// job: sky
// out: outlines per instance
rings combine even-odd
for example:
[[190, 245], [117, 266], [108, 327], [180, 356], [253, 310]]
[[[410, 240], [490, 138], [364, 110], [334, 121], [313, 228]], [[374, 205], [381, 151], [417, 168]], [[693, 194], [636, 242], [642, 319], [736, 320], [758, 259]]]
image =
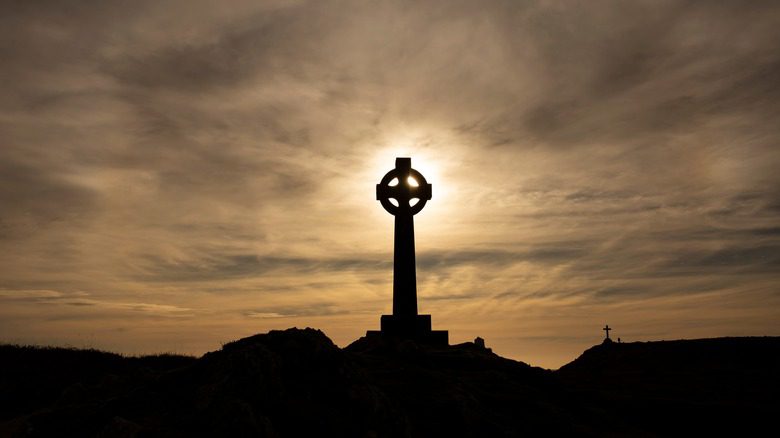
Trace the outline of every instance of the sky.
[[393, 219], [375, 199], [375, 185], [399, 157], [408, 157], [433, 187], [433, 197], [415, 218], [419, 310], [433, 316], [434, 329], [449, 330], [451, 344], [483, 337], [496, 354], [555, 369], [603, 339], [605, 323], [624, 341], [780, 334], [780, 3], [771, 1], [231, 1], [171, 0], [0, 1], [0, 342], [99, 348], [128, 354], [171, 353], [201, 354], [248, 335], [296, 326], [319, 328], [341, 347], [379, 326], [379, 315], [392, 312]]

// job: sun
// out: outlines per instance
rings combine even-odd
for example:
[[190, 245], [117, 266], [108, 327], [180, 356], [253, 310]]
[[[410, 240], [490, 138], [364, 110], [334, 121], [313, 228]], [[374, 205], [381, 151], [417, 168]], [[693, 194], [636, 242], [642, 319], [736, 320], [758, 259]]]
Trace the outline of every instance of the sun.
[[[388, 219], [384, 210], [378, 205], [364, 204], [367, 199], [375, 200], [375, 186], [387, 172], [395, 168], [396, 158], [403, 157], [411, 158], [411, 167], [421, 173], [432, 189], [432, 196], [422, 211], [415, 215], [415, 221], [420, 230], [425, 230], [428, 242], [446, 241], [452, 237], [449, 233], [452, 229], [450, 225], [457, 216], [455, 203], [451, 196], [458, 192], [462, 174], [461, 145], [458, 139], [442, 133], [420, 132], [411, 130], [405, 134], [401, 133], [385, 136], [378, 142], [371, 145], [371, 152], [363, 156], [363, 163], [360, 174], [361, 188], [357, 191], [352, 191], [348, 196], [360, 196], [353, 201], [367, 206], [370, 217], [383, 225]], [[417, 187], [421, 182], [412, 179], [407, 181], [392, 181], [391, 185], [402, 183]], [[420, 200], [411, 200], [409, 204], [417, 204]]]

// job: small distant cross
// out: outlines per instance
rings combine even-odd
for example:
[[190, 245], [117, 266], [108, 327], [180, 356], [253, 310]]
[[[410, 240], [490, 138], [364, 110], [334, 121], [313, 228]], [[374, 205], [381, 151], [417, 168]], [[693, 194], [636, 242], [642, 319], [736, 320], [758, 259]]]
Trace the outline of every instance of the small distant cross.
[[606, 333], [606, 339], [610, 339], [609, 336], [609, 331], [612, 330], [607, 324], [602, 330], [604, 330]]

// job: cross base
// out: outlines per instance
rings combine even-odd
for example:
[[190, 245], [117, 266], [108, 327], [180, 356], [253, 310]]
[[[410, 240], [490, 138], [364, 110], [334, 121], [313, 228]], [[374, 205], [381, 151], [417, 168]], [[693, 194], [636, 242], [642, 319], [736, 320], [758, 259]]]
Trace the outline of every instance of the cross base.
[[412, 340], [422, 343], [432, 345], [448, 345], [448, 331], [444, 330], [432, 330], [431, 315], [416, 315], [408, 317], [401, 317], [394, 315], [382, 315], [380, 321], [381, 331], [372, 330], [367, 332], [367, 337], [378, 336], [386, 336]]

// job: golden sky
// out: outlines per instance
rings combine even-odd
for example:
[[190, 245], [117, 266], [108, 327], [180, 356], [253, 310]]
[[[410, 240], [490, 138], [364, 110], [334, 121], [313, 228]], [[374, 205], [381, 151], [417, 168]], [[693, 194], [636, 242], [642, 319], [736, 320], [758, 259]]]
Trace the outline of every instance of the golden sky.
[[375, 185], [399, 156], [408, 156], [433, 186], [433, 198], [415, 218], [420, 312], [433, 314], [434, 329], [447, 329], [454, 344], [481, 336], [499, 354], [541, 366], [557, 368], [602, 339], [606, 322], [623, 341], [780, 334], [780, 3], [768, 1], [235, 1], [7, 1], [0, 7], [0, 341], [92, 347], [128, 353], [203, 353], [242, 336], [295, 326], [320, 328], [341, 347], [379, 325], [379, 315], [391, 312], [393, 220], [374, 198]]

